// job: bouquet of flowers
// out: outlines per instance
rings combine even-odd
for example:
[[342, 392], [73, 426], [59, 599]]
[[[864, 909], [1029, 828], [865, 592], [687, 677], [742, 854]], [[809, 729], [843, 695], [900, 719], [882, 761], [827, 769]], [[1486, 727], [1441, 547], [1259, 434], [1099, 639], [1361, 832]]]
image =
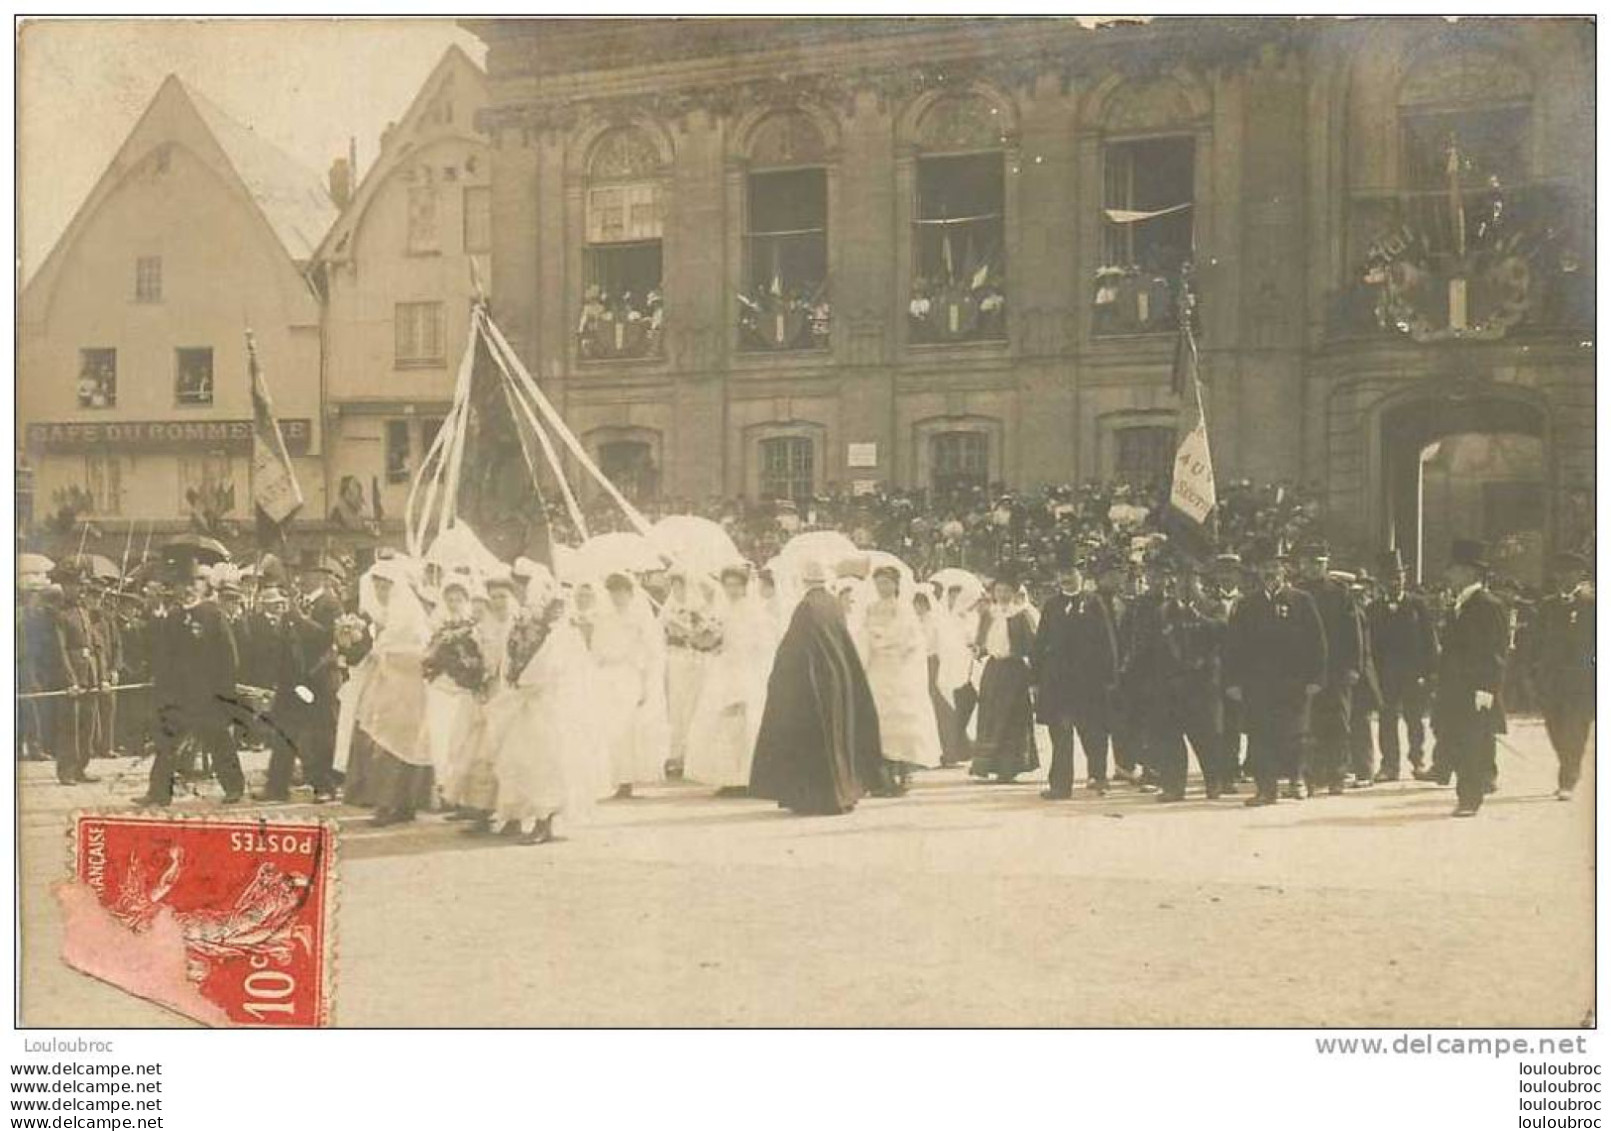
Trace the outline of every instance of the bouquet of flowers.
[[443, 675], [463, 690], [480, 692], [488, 682], [489, 677], [475, 623], [469, 619], [445, 622], [432, 636], [422, 663], [422, 673], [427, 682]]
[[682, 647], [703, 652], [714, 651], [719, 647], [722, 637], [720, 620], [712, 615], [685, 605], [673, 608], [667, 612], [664, 623], [667, 644], [673, 647]]
[[374, 645], [369, 620], [358, 614], [347, 612], [336, 619], [333, 630], [335, 650], [345, 666], [351, 667], [359, 663], [369, 652]]
[[556, 596], [540, 610], [524, 609], [517, 614], [511, 627], [507, 643], [507, 659], [504, 672], [507, 683], [516, 685], [527, 665], [541, 648], [565, 609], [564, 601]]

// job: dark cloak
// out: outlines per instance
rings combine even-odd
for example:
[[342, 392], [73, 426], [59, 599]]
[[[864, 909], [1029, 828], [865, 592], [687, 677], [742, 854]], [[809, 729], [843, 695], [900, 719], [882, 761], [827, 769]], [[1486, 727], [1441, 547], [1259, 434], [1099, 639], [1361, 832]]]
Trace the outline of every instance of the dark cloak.
[[847, 630], [838, 600], [819, 587], [808, 592], [798, 606], [777, 651], [769, 682], [765, 709], [757, 739], [750, 784], [750, 795], [774, 800], [801, 814], [836, 814], [849, 811], [864, 792], [881, 789], [884, 773], [878, 715], [862, 664]]

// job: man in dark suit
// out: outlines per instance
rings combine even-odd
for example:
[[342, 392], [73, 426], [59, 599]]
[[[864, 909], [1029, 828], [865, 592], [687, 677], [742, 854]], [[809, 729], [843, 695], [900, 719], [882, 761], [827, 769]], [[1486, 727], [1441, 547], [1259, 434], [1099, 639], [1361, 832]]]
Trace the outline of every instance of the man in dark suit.
[[[1222, 695], [1222, 742], [1220, 762], [1224, 775], [1222, 791], [1230, 795], [1238, 792], [1237, 783], [1242, 777], [1242, 749], [1244, 705]], [[1239, 554], [1226, 552], [1216, 556], [1211, 574], [1204, 588], [1227, 622], [1242, 594], [1244, 568]]]
[[1589, 562], [1581, 555], [1569, 552], [1557, 555], [1554, 564], [1556, 591], [1541, 603], [1533, 629], [1529, 658], [1549, 737], [1559, 762], [1556, 798], [1569, 801], [1579, 779], [1589, 733], [1595, 717], [1594, 689], [1595, 653], [1595, 595]]
[[303, 618], [291, 612], [289, 600], [277, 583], [264, 583], [259, 594], [260, 685], [274, 692], [264, 733], [271, 752], [264, 790], [254, 795], [254, 801], [288, 802], [293, 768], [301, 760], [304, 780], [313, 790], [315, 803], [324, 803], [334, 798], [329, 765], [318, 760], [325, 749], [322, 733], [322, 709], [310, 684], [321, 682], [314, 668], [324, 655], [310, 661], [304, 646], [320, 642], [320, 632]]
[[330, 800], [334, 791], [333, 756], [339, 709], [336, 697], [343, 679], [335, 647], [335, 624], [347, 609], [343, 590], [347, 576], [340, 562], [327, 557], [302, 575], [302, 597], [288, 615], [292, 631], [297, 635], [297, 651], [302, 677], [301, 683], [309, 695], [297, 729], [305, 783], [314, 789], [316, 801]]
[[[20, 592], [19, 690], [25, 694], [62, 690], [68, 686], [67, 674], [61, 668], [61, 658], [56, 639], [53, 599], [47, 596], [47, 584], [42, 580], [25, 585]], [[54, 700], [46, 698], [22, 700], [18, 711], [22, 751], [27, 760], [47, 760], [53, 747], [52, 728], [54, 717]]]
[[1274, 547], [1264, 547], [1256, 554], [1258, 587], [1241, 598], [1230, 618], [1224, 657], [1227, 696], [1244, 705], [1249, 755], [1258, 792], [1244, 803], [1250, 806], [1275, 804], [1280, 779], [1289, 781], [1289, 798], [1302, 799], [1303, 747], [1308, 726], [1310, 700], [1319, 691], [1327, 669], [1327, 645], [1324, 629], [1311, 597], [1286, 582], [1287, 558]]
[[1306, 783], [1311, 791], [1322, 788], [1333, 794], [1343, 793], [1345, 772], [1348, 765], [1354, 689], [1361, 675], [1363, 643], [1361, 619], [1349, 587], [1329, 576], [1330, 554], [1326, 544], [1317, 541], [1303, 548], [1299, 558], [1300, 580], [1298, 585], [1313, 601], [1325, 633], [1327, 663], [1321, 687], [1311, 703], [1311, 761], [1306, 774]]
[[1456, 817], [1475, 817], [1497, 773], [1495, 735], [1506, 731], [1506, 720], [1501, 695], [1510, 636], [1508, 615], [1503, 603], [1486, 588], [1486, 547], [1480, 542], [1458, 538], [1453, 545], [1445, 576], [1455, 600], [1442, 643], [1433, 719], [1441, 752], [1444, 747], [1454, 774], [1457, 793]]
[[1187, 771], [1187, 741], [1195, 754], [1209, 800], [1221, 796], [1227, 774], [1222, 762], [1223, 724], [1222, 648], [1228, 624], [1222, 606], [1208, 598], [1195, 565], [1182, 562], [1176, 571], [1162, 580], [1156, 619], [1157, 628], [1142, 657], [1150, 700], [1145, 713], [1148, 729], [1148, 756], [1160, 779], [1159, 801], [1171, 802], [1185, 799]]
[[166, 612], [161, 630], [155, 635], [152, 662], [160, 715], [158, 739], [146, 795], [137, 803], [161, 806], [171, 802], [179, 748], [187, 738], [208, 753], [226, 805], [242, 801], [245, 782], [231, 725], [237, 714], [238, 652], [224, 613], [212, 598], [208, 569], [186, 557], [177, 564], [182, 591], [179, 607]]
[[1430, 683], [1437, 669], [1438, 647], [1436, 618], [1424, 598], [1407, 590], [1407, 571], [1397, 549], [1381, 555], [1382, 592], [1367, 607], [1367, 629], [1380, 687], [1378, 731], [1382, 763], [1374, 779], [1380, 782], [1399, 780], [1402, 770], [1399, 724], [1402, 718], [1408, 742], [1408, 756], [1413, 771], [1423, 770], [1426, 734], [1425, 719], [1430, 698]]
[[76, 566], [66, 563], [57, 566], [50, 577], [62, 590], [52, 616], [56, 670], [68, 694], [55, 699], [52, 741], [58, 781], [62, 784], [95, 782], [86, 770], [92, 753], [95, 711], [92, 697], [99, 691], [100, 681], [95, 631], [82, 594], [83, 576]]
[[1031, 657], [1039, 722], [1048, 727], [1053, 752], [1047, 788], [1041, 796], [1052, 801], [1071, 797], [1074, 774], [1074, 735], [1077, 730], [1087, 766], [1089, 789], [1104, 793], [1107, 787], [1110, 710], [1118, 669], [1118, 646], [1111, 613], [1098, 594], [1085, 591], [1083, 575], [1072, 559], [1072, 551], [1066, 548], [1061, 553], [1057, 592], [1044, 603]]

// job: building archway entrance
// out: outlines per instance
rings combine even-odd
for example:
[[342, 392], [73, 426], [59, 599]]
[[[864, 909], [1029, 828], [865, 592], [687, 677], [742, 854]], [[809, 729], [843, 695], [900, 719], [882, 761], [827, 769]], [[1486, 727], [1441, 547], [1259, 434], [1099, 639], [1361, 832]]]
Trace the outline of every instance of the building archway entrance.
[[1540, 584], [1550, 535], [1550, 463], [1546, 416], [1540, 406], [1520, 398], [1486, 394], [1444, 394], [1411, 399], [1382, 411], [1379, 432], [1384, 545], [1398, 548], [1413, 576], [1430, 581], [1441, 575], [1453, 538], [1477, 538], [1489, 543], [1491, 559], [1502, 573], [1517, 580]]

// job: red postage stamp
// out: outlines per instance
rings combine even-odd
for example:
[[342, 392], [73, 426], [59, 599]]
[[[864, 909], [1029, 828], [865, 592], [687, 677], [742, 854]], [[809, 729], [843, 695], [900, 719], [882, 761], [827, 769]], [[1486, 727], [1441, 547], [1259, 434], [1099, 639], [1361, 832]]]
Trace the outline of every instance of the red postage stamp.
[[324, 822], [192, 819], [156, 816], [78, 814], [73, 828], [74, 880], [57, 890], [66, 916], [63, 956], [69, 965], [204, 1022], [217, 1025], [306, 1027], [329, 1025], [335, 829]]

